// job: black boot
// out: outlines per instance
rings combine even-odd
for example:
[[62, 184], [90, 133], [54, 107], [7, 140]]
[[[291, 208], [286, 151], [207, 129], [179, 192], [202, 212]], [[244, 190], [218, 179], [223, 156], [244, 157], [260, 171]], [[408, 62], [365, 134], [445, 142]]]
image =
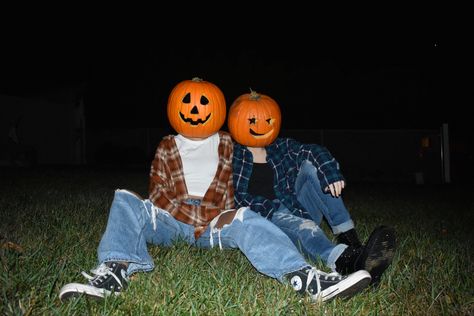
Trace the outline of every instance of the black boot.
[[388, 267], [391, 264], [396, 246], [396, 235], [394, 230], [386, 226], [378, 226], [371, 234], [367, 242], [364, 246], [360, 247], [348, 246], [336, 261], [336, 271], [342, 274], [352, 273], [352, 272], [363, 269], [369, 272], [372, 278], [371, 284], [378, 285], [381, 277], [383, 273]]
[[351, 229], [338, 235], [337, 238], [338, 243], [347, 244], [345, 245], [356, 247], [361, 247], [362, 245], [358, 237], [358, 235], [354, 228]]

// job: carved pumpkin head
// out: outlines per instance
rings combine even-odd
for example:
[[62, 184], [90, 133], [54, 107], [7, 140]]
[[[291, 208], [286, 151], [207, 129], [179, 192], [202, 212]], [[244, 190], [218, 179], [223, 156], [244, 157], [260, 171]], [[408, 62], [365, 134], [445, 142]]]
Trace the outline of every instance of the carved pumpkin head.
[[263, 147], [272, 143], [277, 137], [279, 133], [281, 125], [281, 114], [279, 106], [271, 97], [251, 91], [251, 93], [244, 94], [238, 97], [232, 104], [229, 110], [228, 123], [228, 127], [231, 135], [235, 141], [242, 145], [253, 147]]
[[219, 131], [225, 121], [226, 115], [226, 102], [223, 93], [215, 84], [204, 81], [198, 77], [191, 80], [185, 80], [177, 84], [173, 89], [168, 97], [167, 112], [168, 118], [171, 125], [178, 133], [186, 137], [204, 138], [210, 136]]

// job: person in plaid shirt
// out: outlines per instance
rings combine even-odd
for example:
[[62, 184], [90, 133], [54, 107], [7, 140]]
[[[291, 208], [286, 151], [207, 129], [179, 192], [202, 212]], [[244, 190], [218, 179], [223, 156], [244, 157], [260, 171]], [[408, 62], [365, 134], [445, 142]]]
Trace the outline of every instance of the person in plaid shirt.
[[[236, 98], [229, 111], [228, 124], [231, 135], [234, 139], [233, 174], [236, 207], [247, 207], [276, 224], [300, 247], [302, 252], [313, 260], [322, 259], [332, 270], [345, 274], [361, 269], [371, 272], [373, 285], [378, 283], [382, 274], [392, 261], [396, 242], [394, 229], [383, 225], [374, 229], [365, 245], [361, 244], [354, 227], [354, 223], [342, 199], [341, 193], [345, 185], [345, 180], [341, 172], [339, 164], [326, 147], [316, 144], [304, 144], [292, 138], [278, 137], [280, 124], [274, 120], [282, 119], [278, 104], [271, 98], [276, 114], [272, 117], [259, 117], [259, 110], [263, 105], [261, 96], [254, 93]], [[319, 226], [324, 217], [337, 238], [338, 244], [333, 243]], [[263, 138], [263, 128], [255, 125], [259, 122], [268, 122], [268, 128], [273, 127], [271, 137]], [[271, 113], [267, 107], [262, 113]], [[257, 128], [262, 129], [261, 133], [257, 133]], [[257, 135], [254, 140], [251, 135]]]
[[[246, 207], [235, 209], [232, 170], [233, 143], [229, 133], [220, 130], [225, 118], [225, 100], [221, 91], [212, 83], [194, 80], [180, 82], [171, 93], [168, 102], [168, 115], [171, 123], [178, 115], [183, 119], [173, 126], [179, 134], [165, 136], [157, 147], [150, 171], [149, 196], [146, 200], [129, 190], [116, 190], [105, 231], [98, 247], [98, 266], [91, 271], [93, 275], [83, 273], [89, 280], [88, 284], [70, 283], [61, 288], [59, 298], [64, 300], [82, 295], [100, 298], [113, 294], [120, 294], [127, 286], [131, 274], [141, 271], [150, 271], [154, 269], [154, 263], [147, 250], [147, 245], [172, 246], [175, 241], [182, 240], [197, 247], [212, 248], [217, 242], [221, 249], [228, 248], [240, 249], [257, 271], [292, 287], [298, 293], [308, 295], [313, 301], [327, 301], [337, 297], [348, 298], [358, 293], [369, 285], [371, 278], [367, 271], [361, 270], [343, 276], [337, 272], [327, 273], [319, 270], [309, 264], [287, 235], [272, 223]], [[175, 94], [183, 104], [178, 111], [170, 110]], [[215, 111], [205, 114], [199, 120], [200, 111]], [[221, 119], [222, 123], [209, 121], [208, 118]], [[204, 84], [213, 88], [213, 94], [209, 93]], [[219, 110], [224, 119], [218, 117]], [[207, 127], [201, 122], [208, 122]]]

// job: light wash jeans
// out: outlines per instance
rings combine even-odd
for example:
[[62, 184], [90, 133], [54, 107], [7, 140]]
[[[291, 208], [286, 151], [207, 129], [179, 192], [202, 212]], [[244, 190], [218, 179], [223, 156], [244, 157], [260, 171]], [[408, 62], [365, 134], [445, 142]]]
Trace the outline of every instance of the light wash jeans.
[[143, 200], [133, 193], [126, 190], [116, 190], [111, 207], [106, 229], [101, 239], [98, 249], [98, 262], [119, 261], [129, 262], [127, 273], [130, 275], [139, 271], [149, 271], [154, 269], [154, 263], [147, 249], [148, 244], [164, 246], [172, 246], [174, 241], [181, 240], [198, 247], [209, 248], [218, 245], [223, 248], [239, 248], [258, 271], [281, 282], [285, 282], [284, 275], [310, 266], [286, 234], [269, 221], [246, 208], [239, 209], [232, 223], [225, 225], [220, 229], [214, 228], [211, 233], [212, 224], [196, 241], [194, 237], [194, 227], [177, 220], [167, 212], [154, 206], [150, 200]]
[[317, 171], [313, 164], [309, 161], [304, 161], [301, 166], [295, 184], [295, 189], [298, 200], [301, 204], [309, 213], [312, 219], [320, 226], [323, 217], [326, 219], [334, 234], [338, 234], [354, 228], [354, 224], [348, 211], [341, 197], [334, 197], [329, 193], [324, 192], [317, 175]]
[[271, 221], [287, 234], [294, 243], [302, 252], [306, 256], [313, 260], [321, 259], [330, 268], [334, 271], [336, 267], [335, 263], [338, 258], [347, 247], [345, 244], [334, 244], [320, 227], [323, 216], [324, 216], [335, 234], [346, 231], [354, 227], [353, 222], [341, 198], [333, 198], [330, 194], [324, 193], [316, 173], [316, 168], [308, 161], [304, 161], [298, 174], [295, 184], [295, 190], [298, 200], [310, 215], [311, 219], [306, 219], [291, 213], [285, 205], [281, 204], [279, 210], [273, 214]]

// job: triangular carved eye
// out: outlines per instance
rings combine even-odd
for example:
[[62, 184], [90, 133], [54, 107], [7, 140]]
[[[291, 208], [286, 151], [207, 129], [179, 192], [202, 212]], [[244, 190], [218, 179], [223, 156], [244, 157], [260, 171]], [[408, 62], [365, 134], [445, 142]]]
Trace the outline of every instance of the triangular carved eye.
[[270, 118], [265, 121], [269, 124], [270, 124], [272, 119]]
[[189, 91], [184, 97], [182, 101], [182, 102], [187, 104], [191, 102], [191, 97]]
[[205, 96], [201, 96], [201, 97], [200, 101], [201, 105], [206, 105], [210, 102], [209, 101]]

